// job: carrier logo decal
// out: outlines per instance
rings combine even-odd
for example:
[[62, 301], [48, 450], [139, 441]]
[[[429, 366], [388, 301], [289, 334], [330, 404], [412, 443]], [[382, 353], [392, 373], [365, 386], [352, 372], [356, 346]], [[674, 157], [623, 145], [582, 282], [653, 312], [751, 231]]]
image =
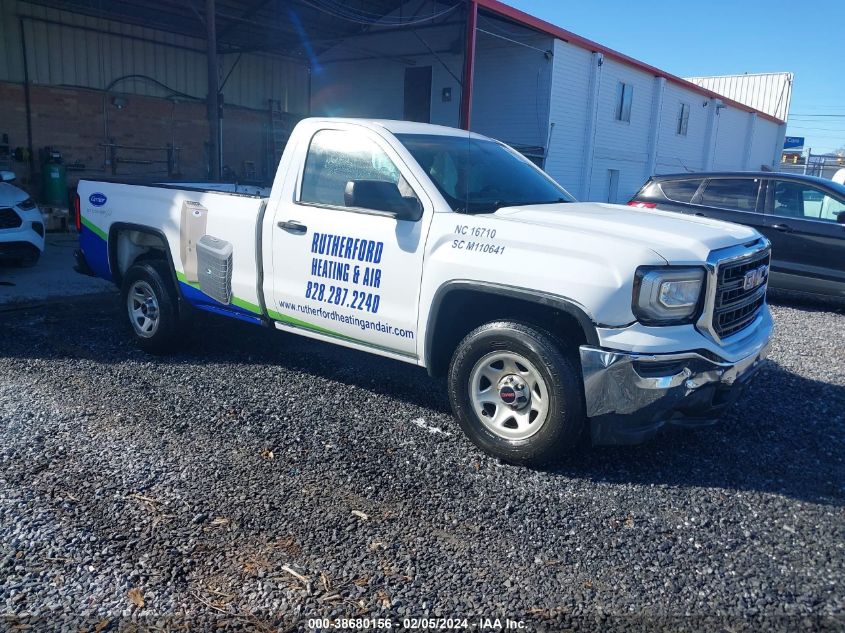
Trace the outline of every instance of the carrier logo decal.
[[103, 193], [99, 192], [94, 192], [89, 197], [89, 201], [93, 206], [97, 207], [101, 207], [107, 203], [107, 197]]

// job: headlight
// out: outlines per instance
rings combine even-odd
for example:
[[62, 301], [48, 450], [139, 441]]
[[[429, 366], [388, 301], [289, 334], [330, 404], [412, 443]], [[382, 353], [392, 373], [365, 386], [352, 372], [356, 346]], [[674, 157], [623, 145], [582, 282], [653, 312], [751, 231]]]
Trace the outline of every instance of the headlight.
[[32, 209], [36, 207], [36, 204], [32, 198], [28, 198], [23, 201], [17, 204], [18, 208], [22, 210], [27, 211]]
[[675, 267], [655, 268], [646, 267], [638, 269], [635, 277], [632, 309], [637, 319], [646, 324], [677, 324], [687, 322], [695, 316], [699, 309], [705, 273], [702, 268], [679, 268]]

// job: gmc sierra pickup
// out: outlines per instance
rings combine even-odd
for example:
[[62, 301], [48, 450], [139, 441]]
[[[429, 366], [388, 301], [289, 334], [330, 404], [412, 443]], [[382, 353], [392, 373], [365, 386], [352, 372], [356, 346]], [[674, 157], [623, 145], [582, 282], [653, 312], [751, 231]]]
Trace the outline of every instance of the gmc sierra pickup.
[[587, 433], [594, 443], [638, 443], [668, 423], [691, 425], [712, 423], [740, 392], [767, 353], [773, 326], [766, 299], [770, 244], [751, 228], [667, 212], [598, 203], [578, 203], [546, 174], [508, 146], [480, 135], [432, 125], [395, 121], [312, 118], [301, 121], [292, 134], [269, 192], [225, 185], [177, 184], [137, 185], [81, 180], [78, 190], [79, 268], [119, 284], [133, 337], [144, 350], [162, 353], [174, 348], [194, 308], [420, 365], [433, 375], [447, 375], [450, 402], [462, 430], [483, 450], [513, 462], [543, 462], [576, 448]]

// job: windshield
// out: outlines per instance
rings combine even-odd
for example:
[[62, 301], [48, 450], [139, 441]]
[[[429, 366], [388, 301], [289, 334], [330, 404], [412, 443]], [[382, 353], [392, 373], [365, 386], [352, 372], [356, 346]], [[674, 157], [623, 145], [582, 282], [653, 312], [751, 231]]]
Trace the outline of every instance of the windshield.
[[576, 201], [571, 195], [516, 151], [501, 143], [485, 139], [440, 135], [397, 134], [398, 138], [428, 175], [453, 210], [466, 213], [488, 213], [507, 206], [546, 204]]

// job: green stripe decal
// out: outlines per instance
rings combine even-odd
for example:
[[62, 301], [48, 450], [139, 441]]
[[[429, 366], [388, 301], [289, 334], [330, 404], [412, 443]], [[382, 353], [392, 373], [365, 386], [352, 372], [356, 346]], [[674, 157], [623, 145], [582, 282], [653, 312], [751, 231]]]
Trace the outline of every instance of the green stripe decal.
[[231, 303], [236, 306], [259, 315], [261, 314], [261, 308], [257, 305], [242, 299], [232, 296]]
[[392, 348], [375, 344], [359, 339], [345, 335], [340, 333], [272, 310], [268, 310], [269, 317], [274, 320], [287, 325], [307, 330], [356, 344], [376, 349], [407, 357], [416, 358], [414, 354], [409, 353]]
[[84, 217], [81, 217], [81, 223], [96, 235], [107, 242], [107, 234], [101, 229], [92, 223], [91, 221]]
[[185, 275], [181, 271], [176, 271], [177, 280], [198, 290], [200, 289], [198, 282], [194, 282], [188, 281]]

